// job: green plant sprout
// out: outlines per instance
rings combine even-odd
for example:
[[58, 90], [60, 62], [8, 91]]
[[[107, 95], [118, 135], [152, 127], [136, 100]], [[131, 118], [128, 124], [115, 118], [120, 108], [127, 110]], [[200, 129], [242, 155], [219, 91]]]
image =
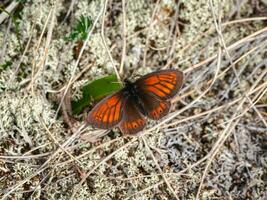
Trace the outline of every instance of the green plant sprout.
[[66, 36], [66, 40], [71, 41], [79, 40], [84, 41], [87, 37], [88, 31], [91, 27], [92, 25], [92, 21], [90, 17], [81, 16], [78, 20], [73, 31], [72, 32], [67, 38]]

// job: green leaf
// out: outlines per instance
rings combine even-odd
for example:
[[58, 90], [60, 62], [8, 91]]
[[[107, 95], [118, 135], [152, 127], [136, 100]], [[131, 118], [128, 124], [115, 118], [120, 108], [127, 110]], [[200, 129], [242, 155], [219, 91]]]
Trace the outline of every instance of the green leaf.
[[86, 85], [82, 88], [82, 93], [83, 97], [80, 99], [76, 101], [72, 101], [72, 111], [74, 114], [78, 114], [82, 112], [82, 110], [83, 110], [94, 102], [98, 101], [104, 97], [112, 93], [121, 89], [123, 85], [119, 83], [117, 79], [116, 75], [111, 75], [96, 80]]

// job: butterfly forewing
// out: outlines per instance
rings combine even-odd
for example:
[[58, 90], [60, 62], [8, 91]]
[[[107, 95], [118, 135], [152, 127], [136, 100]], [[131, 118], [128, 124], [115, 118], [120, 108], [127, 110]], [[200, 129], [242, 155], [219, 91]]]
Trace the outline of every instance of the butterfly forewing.
[[137, 105], [136, 107], [136, 102], [134, 102], [134, 100], [130, 98], [128, 98], [125, 103], [123, 109], [123, 117], [119, 125], [121, 132], [125, 134], [135, 134], [143, 130], [146, 124], [145, 118], [142, 115], [138, 110]]
[[178, 92], [182, 85], [183, 81], [183, 74], [182, 72], [178, 70], [171, 69], [169, 70], [164, 70], [156, 72], [154, 72], [144, 76], [136, 81], [136, 83], [141, 91], [145, 93], [149, 93], [152, 94], [160, 100], [166, 100], [171, 98], [175, 96]]
[[107, 129], [111, 128], [116, 125], [121, 121], [122, 117], [122, 107], [125, 100], [122, 92], [120, 91], [112, 95], [105, 98], [98, 103], [92, 110], [89, 114], [87, 118], [87, 122], [93, 126], [98, 128]]

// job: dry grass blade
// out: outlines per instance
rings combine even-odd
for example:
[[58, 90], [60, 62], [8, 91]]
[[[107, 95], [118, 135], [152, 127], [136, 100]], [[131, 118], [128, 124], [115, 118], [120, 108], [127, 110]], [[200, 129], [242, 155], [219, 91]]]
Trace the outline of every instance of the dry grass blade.
[[[219, 139], [217, 141], [214, 145], [213, 148], [210, 153], [211, 154], [208, 160], [204, 171], [202, 177], [198, 191], [196, 197], [196, 199], [199, 199], [200, 194], [203, 184], [208, 172], [208, 170], [214, 159], [217, 154], [227, 138], [230, 136], [234, 128], [235, 128], [242, 116], [246, 114], [251, 108], [251, 107], [246, 108], [243, 112], [243, 108], [244, 104], [245, 103], [247, 99], [244, 97], [243, 97], [237, 109], [237, 112], [234, 113], [231, 119], [228, 124], [224, 130], [220, 135]], [[253, 90], [262, 79], [267, 72], [267, 69], [266, 69], [262, 76], [257, 80], [247, 93], [247, 95]], [[254, 99], [254, 101], [252, 105], [255, 105], [265, 93], [267, 90], [263, 90], [265, 91], [261, 93], [261, 97], [257, 99]], [[238, 116], [240, 117], [236, 118], [238, 114], [240, 115]], [[240, 114], [238, 113], [241, 112]]]
[[5, 8], [5, 11], [0, 14], [0, 24], [2, 24], [5, 19], [8, 18], [10, 13], [18, 6], [19, 2], [15, 1], [12, 1], [9, 5], [9, 6]]
[[58, 148], [39, 168], [39, 169], [29, 176], [10, 188], [7, 188], [6, 191], [2, 197], [1, 200], [3, 200], [9, 197], [14, 191], [20, 187], [25, 183], [34, 177], [42, 172], [49, 167], [48, 164], [62, 151], [62, 147], [63, 149], [75, 140], [79, 135], [84, 127], [82, 126], [77, 130], [78, 131], [74, 134], [67, 140], [61, 145], [61, 148]]
[[122, 25], [123, 29], [122, 33], [123, 43], [122, 54], [120, 67], [119, 74], [122, 75], [123, 75], [123, 68], [124, 62], [126, 55], [126, 41], [127, 37], [126, 30], [126, 15], [125, 4], [125, 0], [122, 0]]
[[50, 137], [53, 141], [53, 143], [55, 143], [62, 151], [63, 152], [67, 154], [72, 160], [79, 164], [81, 164], [76, 158], [61, 145], [53, 135], [50, 131], [45, 124], [44, 122], [43, 125], [46, 131], [47, 131], [47, 135], [48, 133]]
[[166, 184], [168, 188], [175, 198], [176, 199], [178, 200], [179, 199], [172, 187], [169, 182], [161, 168], [158, 163], [158, 162], [153, 154], [153, 153], [147, 143], [144, 137], [141, 136], [141, 138], [144, 143], [147, 150], [151, 156], [153, 160], [156, 165], [157, 169], [159, 170], [162, 177], [163, 177], [164, 181]]
[[105, 15], [107, 7], [108, 0], [105, 0], [104, 5], [102, 19], [101, 33], [102, 41], [106, 51], [107, 52], [113, 67], [115, 73], [119, 82], [121, 82], [121, 78], [119, 73], [117, 69], [114, 61], [111, 54], [105, 39]]
[[[41, 68], [44, 64], [47, 56], [49, 44], [51, 40], [51, 32], [53, 28], [53, 23], [54, 25], [53, 21], [50, 25], [50, 34], [48, 34], [47, 43], [45, 54], [42, 60], [37, 64], [35, 60], [32, 63], [32, 69], [31, 80], [27, 88], [29, 91], [31, 88], [32, 93], [34, 93], [34, 87], [33, 89], [34, 82], [37, 77], [41, 71]], [[40, 36], [36, 47], [35, 52], [37, 55], [37, 52], [40, 46], [42, 38], [43, 38], [46, 28], [48, 24], [49, 20], [51, 20], [50, 17], [53, 13], [54, 15], [54, 9], [51, 9], [48, 15], [46, 20], [45, 25]], [[36, 66], [36, 64], [38, 68], [37, 72], [35, 68]]]
[[110, 159], [120, 151], [126, 148], [131, 145], [132, 145], [132, 144], [135, 140], [134, 138], [133, 140], [123, 145], [122, 147], [118, 148], [118, 149], [107, 156], [96, 165], [87, 173], [86, 173], [82, 179], [79, 183], [79, 184], [76, 185], [76, 187], [74, 187], [74, 190], [70, 199], [70, 200], [74, 199], [76, 194], [81, 187], [82, 185], [86, 180], [99, 166], [103, 164]]
[[147, 35], [145, 43], [144, 53], [143, 58], [143, 66], [146, 67], [146, 63], [147, 51], [149, 40], [149, 35], [150, 31], [152, 28], [154, 24], [153, 22], [156, 14], [158, 10], [159, 6], [160, 0], [157, 0], [156, 5], [153, 11], [150, 24], [149, 25], [148, 32], [147, 30]]
[[[214, 20], [215, 27], [217, 32], [220, 39], [220, 42], [224, 49], [226, 53], [227, 57], [229, 60], [231, 65], [230, 65], [233, 70], [239, 85], [241, 87], [242, 85], [240, 80], [239, 75], [236, 69], [235, 64], [232, 59], [228, 50], [227, 49], [224, 38], [222, 33], [221, 16], [220, 9], [221, 11], [221, 4], [219, 3], [218, 23], [217, 23], [215, 11], [214, 4], [213, 6], [212, 0], [209, 0], [210, 8], [211, 6], [212, 13]], [[267, 127], [267, 123], [266, 122], [261, 115], [255, 106], [253, 106], [253, 108], [259, 116], [260, 118], [263, 122], [266, 127]], [[253, 105], [250, 98], [245, 94], [245, 96], [247, 99], [250, 104]], [[242, 90], [244, 91], [243, 88]]]

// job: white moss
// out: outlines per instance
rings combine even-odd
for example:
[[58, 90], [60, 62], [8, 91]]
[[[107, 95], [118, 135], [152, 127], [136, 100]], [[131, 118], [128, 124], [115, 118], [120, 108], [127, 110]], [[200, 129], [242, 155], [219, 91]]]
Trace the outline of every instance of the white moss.
[[[127, 25], [127, 29], [126, 31], [128, 35], [135, 33], [135, 29], [138, 27], [145, 27], [151, 22], [152, 8], [148, 1], [144, 0], [138, 0], [134, 1], [128, 1], [126, 10], [127, 14], [127, 19], [126, 23]], [[122, 18], [123, 17], [119, 17], [118, 20], [121, 20]]]
[[[90, 50], [89, 50], [91, 55], [91, 59], [96, 61], [96, 62], [95, 66], [92, 67], [91, 74], [90, 74], [92, 77], [97, 76], [103, 75], [105, 71], [114, 73], [114, 69], [107, 52], [104, 46], [100, 33], [97, 33], [93, 35], [89, 41], [89, 46]], [[107, 38], [105, 39], [108, 46], [112, 45], [111, 44], [111, 41]], [[118, 66], [118, 64], [115, 59], [114, 62], [115, 62], [115, 66]]]
[[[37, 147], [46, 143], [49, 143], [50, 139], [44, 127], [44, 125], [48, 127], [52, 125], [50, 129], [51, 132], [56, 131], [55, 136], [59, 142], [63, 139], [60, 135], [62, 134], [64, 130], [62, 126], [62, 122], [54, 119], [55, 112], [52, 108], [51, 104], [45, 99], [41, 96], [33, 96], [29, 94], [17, 93], [4, 94], [0, 98], [0, 108], [1, 106], [0, 116], [2, 123], [3, 127], [1, 129], [5, 134], [2, 138], [2, 142], [3, 142], [10, 137], [14, 140], [15, 144], [4, 150], [14, 155], [21, 155], [25, 148], [26, 150], [28, 145], [32, 148]], [[47, 145], [44, 150], [40, 149], [38, 151], [46, 151], [47, 149], [51, 149], [54, 145]]]
[[104, 1], [100, 0], [96, 0], [98, 1], [89, 1], [91, 2], [85, 1], [78, 1], [77, 4], [77, 8], [78, 8], [74, 14], [77, 19], [81, 17], [79, 16], [89, 16], [94, 20], [96, 18], [103, 6]]

